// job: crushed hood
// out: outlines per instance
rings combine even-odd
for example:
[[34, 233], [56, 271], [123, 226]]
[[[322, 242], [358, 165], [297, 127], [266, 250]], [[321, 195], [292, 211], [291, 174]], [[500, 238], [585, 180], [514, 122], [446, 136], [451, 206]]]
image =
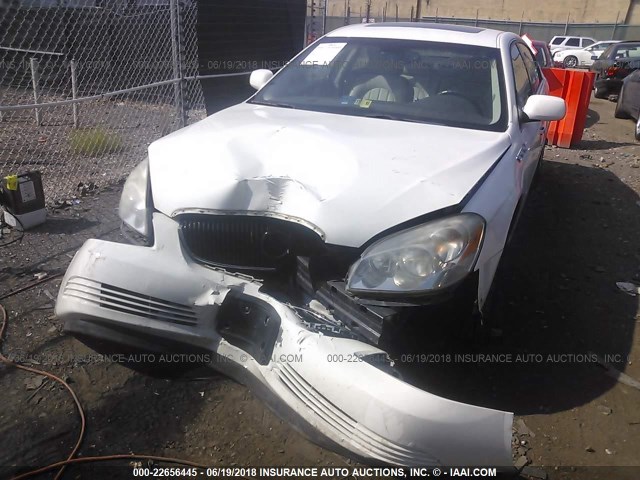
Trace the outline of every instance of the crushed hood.
[[323, 232], [326, 243], [358, 247], [377, 234], [400, 223], [442, 208], [458, 204], [510, 145], [507, 133], [481, 131], [433, 125], [340, 115], [255, 105], [244, 103], [218, 113], [155, 142], [149, 147], [150, 175], [155, 208], [171, 217], [188, 210], [257, 211], [293, 216], [310, 222]]

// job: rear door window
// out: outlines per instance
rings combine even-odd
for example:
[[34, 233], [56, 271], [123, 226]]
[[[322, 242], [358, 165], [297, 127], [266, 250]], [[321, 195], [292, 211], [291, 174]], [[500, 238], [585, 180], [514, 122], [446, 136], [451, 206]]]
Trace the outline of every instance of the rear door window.
[[594, 41], [589, 39], [582, 39], [582, 46], [585, 47], [594, 43]]
[[636, 59], [640, 58], [640, 46], [638, 46], [634, 48], [630, 48], [628, 51], [628, 57], [631, 58]]
[[580, 46], [580, 39], [576, 38], [569, 38], [566, 43], [565, 45], [568, 46], [576, 46], [574, 47]]

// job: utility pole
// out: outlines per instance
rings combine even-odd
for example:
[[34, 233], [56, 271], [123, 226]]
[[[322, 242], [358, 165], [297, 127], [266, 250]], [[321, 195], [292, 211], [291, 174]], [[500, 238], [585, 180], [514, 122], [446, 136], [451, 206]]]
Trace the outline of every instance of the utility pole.
[[366, 7], [366, 23], [368, 23], [370, 22], [371, 4], [371, 0], [367, 0]]
[[416, 21], [420, 21], [422, 15], [421, 14], [421, 10], [422, 0], [416, 0]]

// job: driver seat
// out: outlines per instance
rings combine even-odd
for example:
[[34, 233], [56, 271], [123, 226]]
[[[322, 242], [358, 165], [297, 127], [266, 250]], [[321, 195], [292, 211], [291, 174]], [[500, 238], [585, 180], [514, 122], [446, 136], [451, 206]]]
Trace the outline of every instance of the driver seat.
[[350, 92], [349, 95], [353, 97], [369, 100], [391, 102], [412, 102], [414, 97], [413, 89], [407, 79], [400, 76], [393, 76], [382, 74], [378, 74], [360, 79]]

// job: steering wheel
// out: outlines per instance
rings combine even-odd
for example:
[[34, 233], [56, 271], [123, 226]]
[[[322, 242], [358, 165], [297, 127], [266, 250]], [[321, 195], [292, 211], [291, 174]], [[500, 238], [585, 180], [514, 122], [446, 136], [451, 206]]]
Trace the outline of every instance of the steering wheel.
[[475, 100], [470, 98], [464, 94], [458, 91], [452, 90], [444, 90], [437, 93], [437, 95], [446, 95], [455, 96], [460, 98], [464, 100], [471, 105], [472, 105], [476, 112], [477, 113], [482, 116], [483, 114], [482, 110]]

